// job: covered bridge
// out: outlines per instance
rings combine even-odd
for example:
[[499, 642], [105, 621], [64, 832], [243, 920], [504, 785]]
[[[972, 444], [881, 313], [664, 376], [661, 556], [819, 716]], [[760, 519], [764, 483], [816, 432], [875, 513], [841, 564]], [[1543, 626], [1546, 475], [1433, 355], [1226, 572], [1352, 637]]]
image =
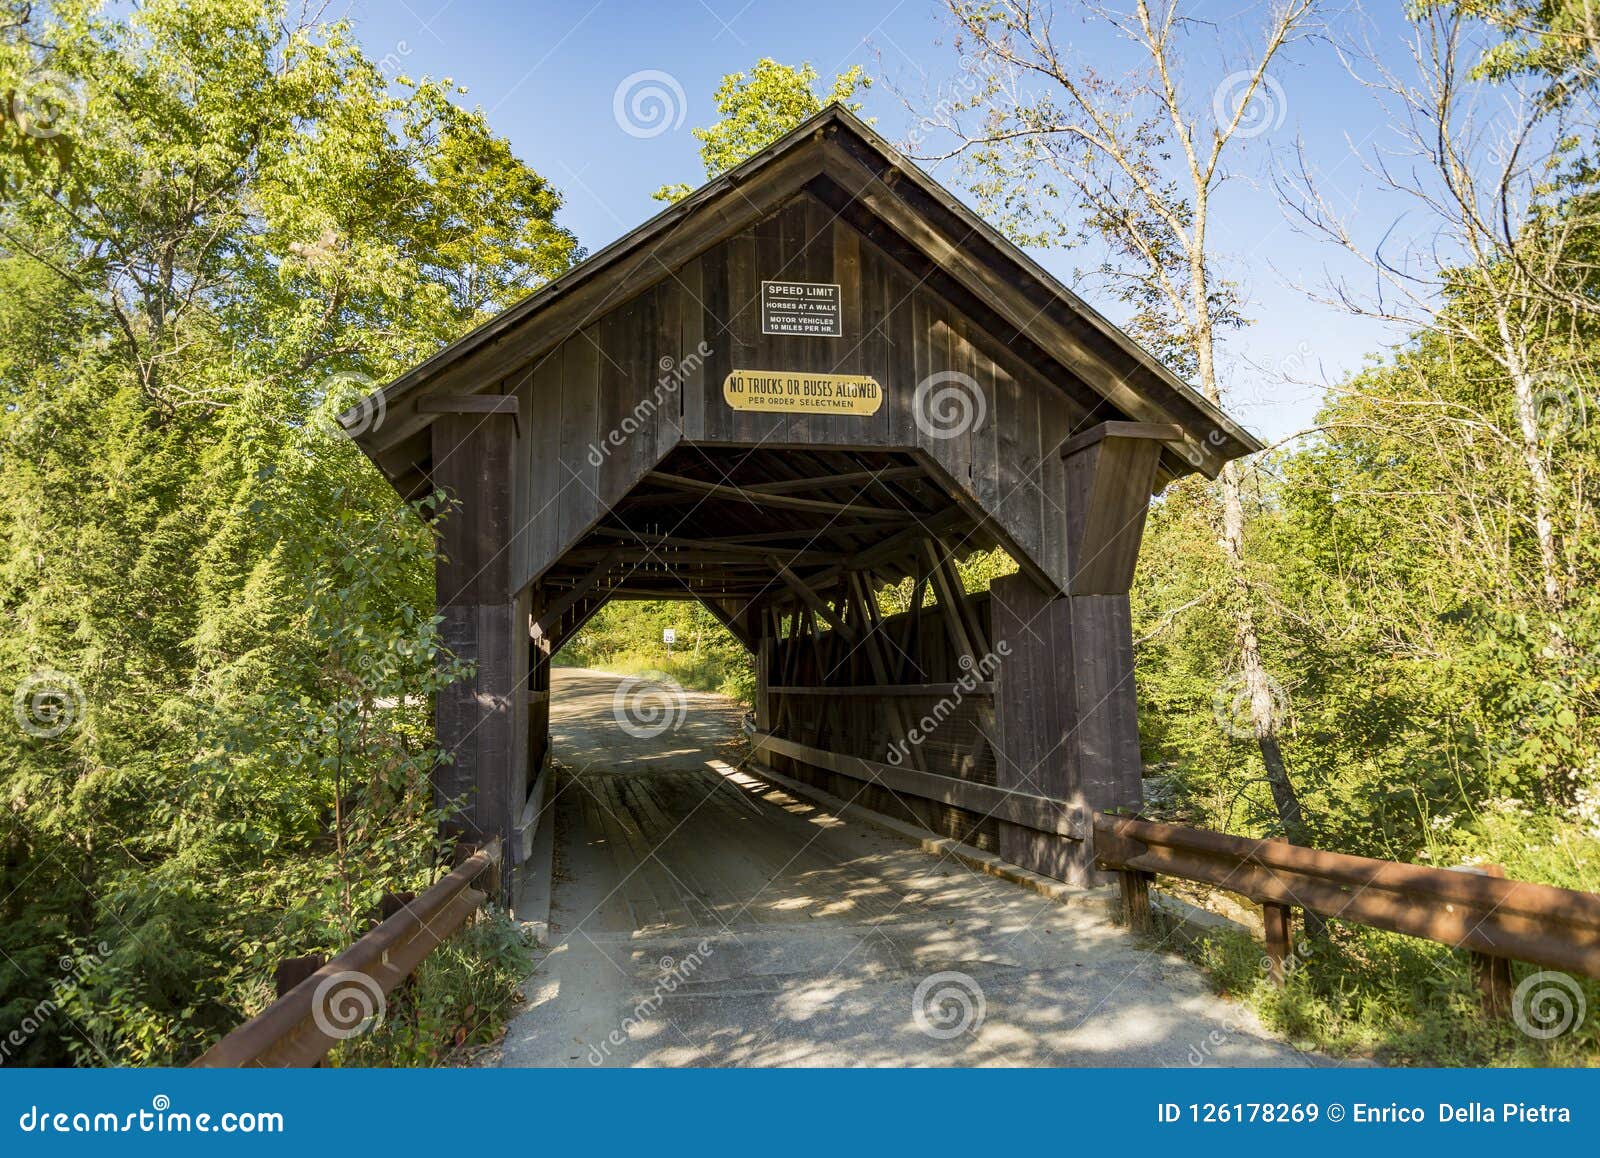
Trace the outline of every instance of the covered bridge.
[[[436, 591], [447, 644], [477, 675], [438, 696], [437, 739], [455, 758], [437, 770], [438, 797], [462, 802], [465, 835], [506, 837], [510, 864], [524, 856], [544, 789], [551, 657], [609, 598], [698, 599], [755, 654], [759, 681], [754, 739], [760, 758], [782, 772], [1068, 882], [1093, 876], [1087, 812], [1140, 804], [1140, 766], [1128, 593], [1150, 495], [1171, 479], [1258, 450], [1260, 444], [844, 110], [833, 106], [391, 383], [358, 444], [404, 497], [444, 489], [460, 504], [444, 522]], [[985, 593], [963, 596], [954, 562], [998, 545], [1021, 567]], [[912, 610], [885, 616], [877, 592], [909, 579]]]

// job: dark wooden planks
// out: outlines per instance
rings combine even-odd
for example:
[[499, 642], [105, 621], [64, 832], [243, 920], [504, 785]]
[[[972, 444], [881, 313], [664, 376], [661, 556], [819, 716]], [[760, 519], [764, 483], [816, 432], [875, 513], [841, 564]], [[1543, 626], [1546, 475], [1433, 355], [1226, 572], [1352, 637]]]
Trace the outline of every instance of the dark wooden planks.
[[440, 690], [435, 701], [435, 730], [438, 744], [449, 758], [434, 770], [435, 803], [460, 809], [452, 823], [463, 835], [479, 840], [509, 833], [526, 788], [527, 757], [528, 593], [515, 594], [511, 586], [511, 550], [519, 444], [514, 413], [442, 414], [432, 427], [435, 483], [449, 495], [452, 503], [442, 522], [436, 565], [436, 589], [444, 644], [455, 657], [473, 665], [473, 674]]
[[[1066, 799], [1078, 798], [1067, 744], [1065, 713], [1072, 688], [1071, 655], [1061, 653], [1051, 595], [1022, 575], [999, 578], [991, 583], [994, 646], [1006, 648], [996, 679], [997, 734], [994, 738], [997, 784]], [[999, 832], [1000, 856], [1021, 866], [1064, 881], [1073, 878], [1075, 851], [1038, 838], [1036, 833], [1016, 825], [1002, 824]]]

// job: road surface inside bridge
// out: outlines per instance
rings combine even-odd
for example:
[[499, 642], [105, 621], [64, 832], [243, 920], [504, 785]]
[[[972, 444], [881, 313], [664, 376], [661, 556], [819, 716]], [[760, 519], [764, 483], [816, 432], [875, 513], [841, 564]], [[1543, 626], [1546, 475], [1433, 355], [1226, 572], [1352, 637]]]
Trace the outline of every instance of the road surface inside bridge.
[[1110, 922], [1098, 898], [1063, 904], [934, 854], [886, 828], [833, 815], [742, 766], [741, 707], [722, 697], [685, 691], [651, 727], [622, 726], [616, 708], [639, 688], [609, 673], [556, 668], [552, 704], [554, 751], [562, 766], [556, 786], [556, 873], [551, 908], [551, 944], [524, 986], [527, 1002], [492, 1059], [509, 1066], [1050, 1065], [1326, 1065], [1268, 1034], [1246, 1009], [1213, 996], [1198, 971], [1172, 954], [1153, 950]]

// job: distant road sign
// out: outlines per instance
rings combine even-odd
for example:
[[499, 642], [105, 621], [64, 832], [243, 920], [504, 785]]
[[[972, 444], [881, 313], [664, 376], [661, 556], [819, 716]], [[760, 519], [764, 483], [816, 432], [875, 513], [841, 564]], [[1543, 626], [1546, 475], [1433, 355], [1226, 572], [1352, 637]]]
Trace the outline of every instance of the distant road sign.
[[672, 644], [676, 642], [676, 633], [674, 628], [667, 628], [663, 630], [663, 642], [667, 644]]

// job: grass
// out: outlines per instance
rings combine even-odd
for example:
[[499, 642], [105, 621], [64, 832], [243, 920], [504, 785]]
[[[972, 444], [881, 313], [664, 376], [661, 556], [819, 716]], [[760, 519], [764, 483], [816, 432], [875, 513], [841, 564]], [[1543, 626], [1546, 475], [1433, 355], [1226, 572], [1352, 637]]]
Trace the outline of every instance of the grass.
[[472, 1047], [491, 1043], [499, 1037], [519, 998], [518, 987], [529, 971], [528, 944], [518, 924], [502, 913], [488, 913], [440, 944], [421, 964], [411, 980], [389, 996], [383, 1023], [341, 1045], [328, 1058], [333, 1066], [404, 1067], [450, 1064]]
[[[1483, 1013], [1466, 954], [1429, 942], [1370, 929], [1332, 924], [1325, 939], [1301, 939], [1284, 985], [1279, 989], [1265, 976], [1262, 945], [1245, 932], [1208, 931], [1182, 950], [1205, 971], [1219, 991], [1250, 1006], [1266, 1024], [1302, 1049], [1343, 1057], [1365, 1057], [1387, 1065], [1453, 1067], [1600, 1066], [1600, 982], [1567, 978], [1588, 1013], [1560, 1035], [1542, 1041], [1521, 1030], [1513, 1019], [1488, 1018]], [[1538, 969], [1520, 964], [1513, 966], [1513, 984], [1521, 982]]]
[[557, 655], [555, 662], [560, 666], [586, 666], [625, 676], [667, 676], [685, 689], [717, 693], [739, 701], [749, 707], [753, 706], [755, 689], [753, 670], [748, 664], [731, 666], [723, 658], [711, 653], [696, 655], [691, 651], [668, 653], [655, 650], [640, 652], [625, 652], [589, 660], [581, 665]]

